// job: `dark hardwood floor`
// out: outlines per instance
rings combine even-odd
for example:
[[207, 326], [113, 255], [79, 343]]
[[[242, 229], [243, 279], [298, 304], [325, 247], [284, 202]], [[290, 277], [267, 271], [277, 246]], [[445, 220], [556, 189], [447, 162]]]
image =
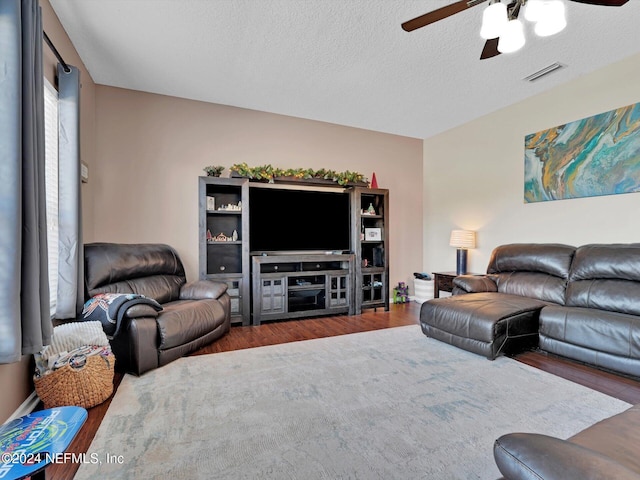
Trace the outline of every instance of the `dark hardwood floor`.
[[[383, 309], [367, 310], [359, 316], [340, 316], [301, 320], [266, 323], [256, 327], [246, 327], [234, 326], [226, 336], [191, 355], [201, 355], [318, 338], [417, 324], [420, 305], [412, 303], [398, 305], [392, 305], [390, 311], [386, 313]], [[640, 381], [605, 372], [574, 362], [539, 352], [525, 352], [514, 357], [516, 360], [630, 403], [640, 403]], [[87, 421], [67, 451], [77, 454], [86, 452], [109, 406], [111, 398], [102, 404], [90, 409]], [[79, 463], [70, 463], [52, 465], [47, 468], [46, 476], [47, 480], [67, 480], [72, 478], [79, 467]], [[114, 380], [116, 390], [122, 379], [122, 375], [117, 373]], [[479, 361], [486, 361], [482, 357], [478, 357]]]

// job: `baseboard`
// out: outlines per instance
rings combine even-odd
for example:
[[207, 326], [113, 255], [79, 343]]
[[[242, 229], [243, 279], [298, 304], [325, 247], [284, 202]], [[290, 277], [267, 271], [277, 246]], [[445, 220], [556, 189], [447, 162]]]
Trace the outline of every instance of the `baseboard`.
[[17, 418], [21, 417], [30, 413], [36, 408], [40, 400], [35, 391], [35, 389], [27, 398], [14, 412], [7, 420], [7, 422], [11, 421]]

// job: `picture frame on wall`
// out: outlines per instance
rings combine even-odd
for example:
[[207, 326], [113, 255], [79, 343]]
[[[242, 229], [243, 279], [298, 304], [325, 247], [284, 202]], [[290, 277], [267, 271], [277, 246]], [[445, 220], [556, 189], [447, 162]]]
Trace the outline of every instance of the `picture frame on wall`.
[[380, 228], [365, 228], [365, 241], [381, 241], [382, 239], [382, 229]]
[[640, 103], [630, 105], [547, 129], [525, 136], [524, 201], [527, 203], [640, 192], [640, 124], [637, 120], [640, 116]]

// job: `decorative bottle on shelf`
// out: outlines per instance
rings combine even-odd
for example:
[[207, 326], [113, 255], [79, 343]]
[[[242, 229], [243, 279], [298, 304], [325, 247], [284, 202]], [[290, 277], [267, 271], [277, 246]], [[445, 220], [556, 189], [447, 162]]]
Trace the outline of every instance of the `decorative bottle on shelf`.
[[370, 215], [375, 215], [376, 213], [375, 208], [374, 208], [372, 203], [370, 203], [369, 207], [367, 209], [367, 213]]

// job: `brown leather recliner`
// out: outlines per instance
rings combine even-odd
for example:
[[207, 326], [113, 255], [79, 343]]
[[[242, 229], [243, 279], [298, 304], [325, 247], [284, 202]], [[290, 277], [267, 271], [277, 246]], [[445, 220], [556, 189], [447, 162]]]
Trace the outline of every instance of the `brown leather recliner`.
[[118, 334], [110, 342], [116, 358], [116, 369], [138, 375], [166, 364], [206, 345], [226, 334], [230, 328], [230, 302], [226, 284], [204, 280], [187, 283], [183, 266], [175, 250], [169, 246], [160, 244], [134, 244], [92, 243], [85, 245], [85, 295], [87, 299], [100, 293], [130, 293], [143, 295], [156, 300], [164, 308], [159, 312], [148, 305], [134, 305], [127, 310]]
[[533, 433], [511, 433], [498, 438], [494, 445], [494, 457], [497, 465], [506, 480], [542, 479], [551, 480], [582, 480], [595, 479], [640, 480], [640, 405], [636, 405], [621, 413], [603, 420], [578, 433], [567, 440]]

